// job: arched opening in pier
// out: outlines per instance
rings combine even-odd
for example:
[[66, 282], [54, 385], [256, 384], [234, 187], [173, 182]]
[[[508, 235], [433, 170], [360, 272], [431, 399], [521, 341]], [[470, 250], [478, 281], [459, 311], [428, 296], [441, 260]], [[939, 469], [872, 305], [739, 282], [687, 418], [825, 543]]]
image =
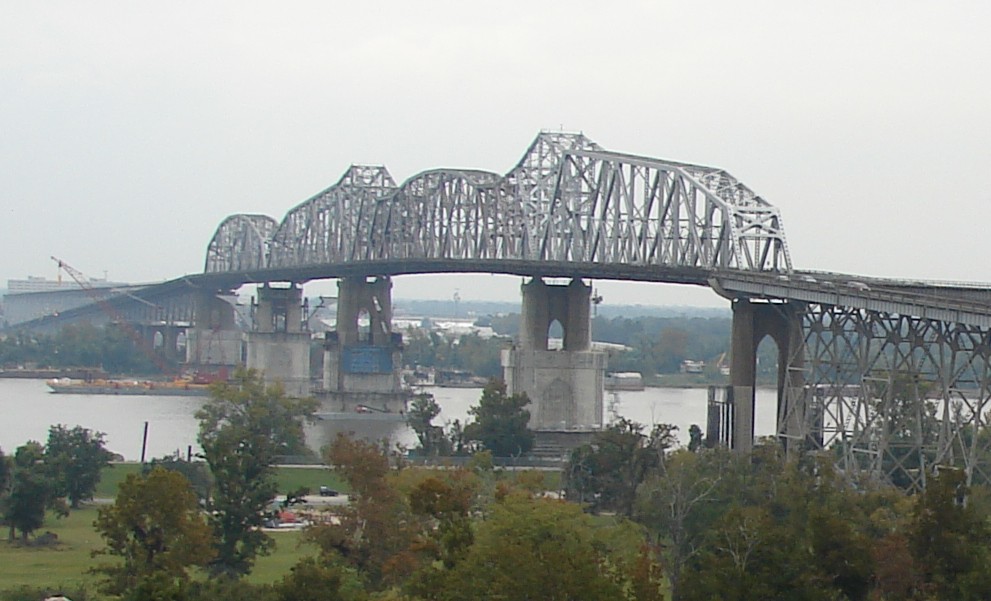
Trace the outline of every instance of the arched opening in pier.
[[564, 328], [562, 324], [557, 318], [551, 321], [548, 327], [547, 340], [547, 346], [546, 350], [562, 350], [564, 343]]
[[753, 429], [755, 439], [777, 436], [778, 432], [778, 417], [782, 400], [778, 397], [783, 377], [780, 345], [771, 334], [766, 334], [757, 344], [755, 354], [755, 377]]
[[371, 316], [367, 309], [362, 308], [358, 313], [356, 323], [358, 342], [370, 344], [372, 341]]

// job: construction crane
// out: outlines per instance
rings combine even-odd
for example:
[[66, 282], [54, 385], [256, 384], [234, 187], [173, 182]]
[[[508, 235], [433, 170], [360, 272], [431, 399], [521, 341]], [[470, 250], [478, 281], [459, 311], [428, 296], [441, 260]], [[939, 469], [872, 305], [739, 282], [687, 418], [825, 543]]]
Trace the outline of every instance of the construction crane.
[[595, 288], [590, 299], [591, 305], [592, 303], [593, 318], [597, 317], [597, 309], [599, 305], [604, 301], [603, 296], [599, 294], [597, 288]]
[[[117, 311], [104, 295], [100, 294], [92, 285], [86, 276], [61, 259], [51, 255], [51, 259], [57, 263], [59, 270], [59, 282], [61, 282], [61, 270], [71, 277], [101, 309], [108, 318], [110, 322], [124, 331], [138, 350], [144, 354], [163, 374], [175, 375], [176, 369], [168, 364], [163, 358], [153, 351], [146, 348], [141, 334], [123, 317]], [[124, 293], [128, 296], [151, 306], [155, 305], [132, 294]]]

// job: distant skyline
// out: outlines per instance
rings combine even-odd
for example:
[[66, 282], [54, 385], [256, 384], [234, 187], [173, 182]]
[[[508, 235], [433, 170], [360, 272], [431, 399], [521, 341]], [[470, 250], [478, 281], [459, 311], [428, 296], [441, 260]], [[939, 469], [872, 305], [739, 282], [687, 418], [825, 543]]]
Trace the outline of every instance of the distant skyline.
[[[139, 3], [4, 2], [0, 34], [0, 280], [56, 275], [54, 254], [89, 276], [134, 282], [156, 281], [202, 270], [205, 248], [217, 225], [229, 214], [257, 212], [280, 219], [289, 209], [335, 182], [351, 163], [385, 164], [398, 181], [437, 167], [471, 167], [506, 173], [540, 129], [582, 131], [606, 149], [723, 167], [781, 210], [794, 267], [878, 276], [991, 282], [985, 241], [991, 194], [982, 181], [991, 159], [991, 81], [986, 78], [991, 50], [991, 7], [981, 2], [929, 3], [916, 0], [814, 4], [773, 1], [742, 3], [728, 1], [508, 2], [492, 5], [431, 0], [422, 2], [329, 3], [177, 2], [162, 6]], [[519, 277], [481, 275], [396, 277], [396, 297], [519, 300]], [[606, 303], [723, 306], [727, 303], [705, 288], [595, 281]], [[332, 281], [308, 285], [307, 294], [333, 293]]]

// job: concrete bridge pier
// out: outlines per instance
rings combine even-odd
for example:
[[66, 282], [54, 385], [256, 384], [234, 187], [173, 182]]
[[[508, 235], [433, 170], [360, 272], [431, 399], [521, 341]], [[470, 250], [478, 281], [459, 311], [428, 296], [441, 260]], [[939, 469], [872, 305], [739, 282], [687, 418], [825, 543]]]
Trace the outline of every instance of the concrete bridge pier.
[[267, 383], [281, 382], [289, 396], [300, 397], [310, 396], [310, 334], [305, 325], [305, 317], [303, 313], [302, 289], [293, 283], [286, 287], [274, 287], [266, 284], [258, 288], [257, 303], [254, 308], [254, 329], [246, 334], [247, 367], [262, 371]]
[[733, 300], [733, 315], [731, 349], [731, 373], [730, 402], [732, 406], [731, 445], [734, 450], [744, 453], [752, 451], [754, 440], [754, 420], [756, 373], [756, 352], [761, 341], [768, 335], [773, 339], [778, 349], [777, 406], [776, 430], [788, 453], [800, 449], [805, 435], [805, 409], [803, 400], [803, 342], [801, 314], [796, 303], [760, 302], [745, 298]]
[[179, 357], [179, 336], [184, 327], [179, 325], [165, 323], [167, 324], [139, 324], [134, 327], [140, 333], [144, 347], [144, 351], [148, 353], [154, 353], [160, 356], [167, 362], [176, 361]]
[[403, 388], [401, 377], [402, 355], [402, 334], [392, 332], [391, 278], [350, 277], [339, 280], [336, 330], [327, 333], [324, 343], [323, 388], [318, 394], [325, 411], [349, 413], [360, 412], [395, 415], [405, 411], [408, 394]]
[[189, 370], [217, 374], [225, 374], [234, 367], [244, 362], [242, 330], [237, 326], [234, 307], [228, 302], [219, 297], [215, 291], [199, 290], [194, 299], [193, 326], [187, 330], [186, 351], [186, 363]]
[[[541, 444], [542, 438], [552, 439], [562, 445], [560, 433], [587, 434], [574, 437], [577, 443], [583, 442], [589, 433], [603, 426], [603, 382], [607, 361], [606, 353], [591, 351], [590, 286], [575, 278], [567, 285], [548, 285], [539, 276], [522, 285], [522, 313], [519, 340], [515, 347], [501, 353], [507, 390], [511, 394], [526, 393], [530, 400], [530, 428], [537, 432], [537, 446]], [[563, 340], [561, 350], [552, 350], [548, 347], [550, 326], [556, 321], [563, 327]]]

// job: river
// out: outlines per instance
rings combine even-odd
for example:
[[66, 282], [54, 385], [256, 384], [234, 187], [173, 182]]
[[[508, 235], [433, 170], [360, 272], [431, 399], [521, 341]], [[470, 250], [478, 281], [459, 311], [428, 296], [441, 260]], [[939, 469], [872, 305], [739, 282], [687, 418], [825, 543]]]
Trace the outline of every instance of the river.
[[[18, 446], [29, 440], [45, 441], [50, 425], [80, 426], [105, 433], [108, 448], [128, 460], [140, 460], [144, 422], [149, 424], [146, 458], [159, 457], [179, 451], [184, 455], [190, 445], [196, 453], [197, 421], [193, 415], [206, 399], [201, 397], [135, 396], [52, 394], [42, 380], [0, 379], [0, 449], [9, 455]], [[617, 414], [649, 426], [656, 423], [669, 423], [678, 427], [679, 442], [687, 445], [689, 425], [695, 424], [705, 428], [706, 389], [649, 388], [643, 391], [625, 391], [618, 393]], [[396, 442], [412, 447], [416, 440], [411, 430], [403, 424], [333, 424], [323, 421], [307, 427], [308, 444], [316, 449], [330, 441], [336, 431], [353, 429], [364, 435], [389, 436]], [[469, 407], [477, 404], [481, 389], [425, 388], [434, 395], [443, 412], [433, 423], [440, 425], [458, 419], [465, 424]], [[760, 437], [774, 432], [775, 394], [773, 390], [758, 389], [755, 432]], [[607, 392], [605, 401], [608, 408], [611, 395]]]

